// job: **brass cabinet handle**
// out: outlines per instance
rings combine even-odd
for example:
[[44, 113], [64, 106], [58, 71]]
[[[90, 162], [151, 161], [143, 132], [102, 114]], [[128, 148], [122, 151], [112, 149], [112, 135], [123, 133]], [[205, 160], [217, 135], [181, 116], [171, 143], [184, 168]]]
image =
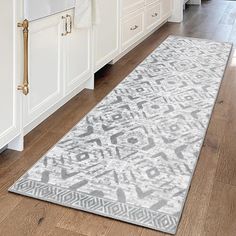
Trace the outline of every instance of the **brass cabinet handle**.
[[28, 41], [29, 27], [29, 23], [27, 19], [25, 19], [22, 23], [18, 23], [17, 27], [22, 27], [23, 29], [24, 47], [24, 73], [23, 84], [18, 86], [18, 88], [17, 89], [22, 91], [23, 94], [26, 95], [29, 93], [29, 89], [28, 72]]
[[62, 16], [62, 20], [64, 21], [64, 32], [60, 35], [65, 36], [68, 34], [68, 27], [67, 18], [64, 16]]
[[140, 26], [136, 25], [135, 26], [130, 28], [130, 30], [135, 30]]
[[151, 16], [153, 17], [157, 17], [158, 15], [158, 13], [155, 13]]
[[67, 14], [66, 17], [68, 20], [69, 18], [69, 24], [68, 22], [69, 30], [69, 32], [67, 29], [67, 33], [70, 33], [68, 34], [72, 33], [72, 19], [71, 15]]

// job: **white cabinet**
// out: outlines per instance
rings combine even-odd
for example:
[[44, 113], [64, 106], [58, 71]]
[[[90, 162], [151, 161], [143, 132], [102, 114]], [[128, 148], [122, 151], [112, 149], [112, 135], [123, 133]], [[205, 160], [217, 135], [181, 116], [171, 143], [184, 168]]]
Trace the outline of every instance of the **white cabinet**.
[[18, 69], [18, 60], [16, 51], [18, 50], [17, 43], [20, 35], [17, 34], [18, 30], [16, 27], [17, 16], [15, 14], [12, 10], [14, 7], [14, 2], [7, 0], [0, 0], [0, 9], [4, 9], [0, 15], [0, 27], [2, 32], [0, 39], [0, 82], [1, 86], [0, 97], [0, 149], [2, 148], [18, 136], [21, 132], [21, 97], [19, 93], [16, 88], [20, 84], [20, 80], [18, 75], [22, 73]]
[[28, 46], [29, 54], [29, 94], [24, 97], [24, 110], [23, 114], [24, 126], [28, 125], [45, 112], [59, 100], [63, 97], [62, 84], [63, 71], [62, 44], [62, 25], [63, 27], [62, 15], [54, 15], [50, 17], [31, 22], [29, 26], [29, 42]]
[[77, 29], [73, 27], [73, 11], [68, 11], [66, 14], [67, 20], [68, 18], [71, 25], [72, 23], [72, 29], [70, 33], [63, 38], [63, 62], [65, 74], [64, 73], [65, 79], [64, 77], [65, 85], [65, 93], [68, 94], [74, 90], [82, 84], [92, 76], [91, 63], [92, 63], [91, 54], [91, 29]]
[[73, 11], [70, 10], [65, 12], [38, 20], [30, 22], [29, 27], [29, 42], [28, 46], [29, 52], [29, 94], [25, 97], [23, 102], [24, 106], [23, 119], [26, 132], [30, 131], [34, 127], [55, 110], [54, 106], [61, 102], [65, 97], [76, 89], [92, 76], [91, 63], [91, 29], [75, 29], [73, 26]]
[[101, 6], [99, 11], [100, 11], [100, 23], [94, 26], [94, 40], [95, 52], [94, 56], [95, 64], [95, 71], [99, 70], [102, 67], [108, 63], [118, 55], [119, 51], [119, 28], [120, 20], [119, 22], [120, 17], [119, 10], [120, 0], [96, 0], [99, 1], [97, 6]]

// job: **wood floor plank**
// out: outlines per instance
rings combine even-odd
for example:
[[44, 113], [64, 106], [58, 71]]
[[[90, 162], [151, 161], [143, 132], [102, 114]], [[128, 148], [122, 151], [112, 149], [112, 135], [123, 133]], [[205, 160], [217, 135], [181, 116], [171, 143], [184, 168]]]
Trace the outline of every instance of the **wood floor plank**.
[[235, 129], [236, 122], [234, 121], [228, 121], [227, 124], [227, 130], [231, 130], [231, 132], [229, 132], [225, 135], [223, 141], [222, 139], [222, 143], [220, 151], [220, 158], [219, 163], [217, 168], [216, 177], [217, 180], [223, 183], [227, 183], [236, 186], [236, 147], [235, 143], [236, 137], [236, 127]]
[[214, 184], [213, 190], [211, 195], [211, 199], [208, 212], [206, 219], [203, 236], [224, 236], [222, 235], [229, 236], [236, 236], [236, 187], [228, 184], [226, 184], [216, 181]]
[[123, 223], [118, 221], [114, 221], [110, 228], [111, 229], [107, 232], [106, 236], [141, 236], [143, 228], [139, 226], [132, 225], [127, 223]]
[[[218, 25], [215, 30], [212, 36], [212, 40], [213, 39], [217, 41], [224, 42], [230, 41], [229, 40], [233, 27], [232, 25]], [[222, 29], [223, 27], [223, 31]]]
[[106, 235], [114, 221], [110, 219], [102, 217], [97, 215], [91, 214], [81, 211], [74, 210], [68, 209], [61, 219], [56, 225], [57, 228], [60, 228], [74, 232], [84, 235], [91, 236], [102, 236]]
[[86, 236], [88, 235], [84, 235], [79, 233], [69, 231], [64, 229], [59, 228], [55, 228], [50, 232], [51, 233], [47, 235], [50, 236]]
[[16, 151], [8, 150], [5, 151], [1, 154], [0, 155], [1, 159], [0, 157], [0, 176], [2, 172], [3, 174], [5, 170], [12, 164], [21, 157], [20, 153]]
[[235, 23], [236, 15], [236, 8], [234, 3], [229, 2], [227, 7], [220, 21], [220, 24], [231, 25], [233, 25]]
[[147, 229], [143, 229], [141, 236], [168, 236], [168, 234], [167, 234], [153, 230]]
[[236, 44], [236, 21], [232, 27], [232, 30], [229, 37], [229, 42]]
[[11, 213], [9, 212], [13, 212], [15, 208], [20, 202], [23, 199], [20, 197], [16, 197], [12, 194], [5, 192], [3, 195], [3, 192], [0, 196], [0, 224], [3, 220], [7, 219], [5, 218]]
[[48, 229], [52, 224], [53, 226], [60, 216], [59, 213], [61, 209], [57, 206], [52, 204], [37, 200], [29, 198], [23, 198], [11, 213], [1, 223], [0, 231], [0, 235], [8, 235], [15, 236], [22, 235], [26, 236], [31, 235], [43, 236], [48, 233]]

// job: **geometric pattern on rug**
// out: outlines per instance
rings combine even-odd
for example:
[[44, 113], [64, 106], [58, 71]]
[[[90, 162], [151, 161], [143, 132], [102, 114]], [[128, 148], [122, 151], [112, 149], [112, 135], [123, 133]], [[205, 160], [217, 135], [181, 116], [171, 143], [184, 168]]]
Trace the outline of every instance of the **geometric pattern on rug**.
[[94, 108], [45, 155], [11, 187], [9, 191], [73, 208], [82, 210], [173, 234], [176, 232], [191, 181], [221, 82], [231, 49], [231, 44], [199, 39], [170, 36], [152, 53], [106, 97]]

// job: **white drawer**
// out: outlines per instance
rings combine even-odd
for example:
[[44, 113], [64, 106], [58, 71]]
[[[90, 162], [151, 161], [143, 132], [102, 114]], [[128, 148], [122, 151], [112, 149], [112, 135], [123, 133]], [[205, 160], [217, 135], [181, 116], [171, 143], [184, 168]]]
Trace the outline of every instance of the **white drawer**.
[[155, 3], [150, 5], [146, 7], [146, 29], [151, 29], [155, 27], [159, 22], [161, 19], [161, 7], [159, 2], [157, 3]]
[[144, 9], [141, 10], [136, 12], [123, 19], [122, 24], [122, 50], [124, 50], [130, 46], [143, 36], [144, 30]]
[[128, 14], [140, 9], [142, 9], [145, 5], [145, 0], [122, 0], [122, 15], [125, 16]]

